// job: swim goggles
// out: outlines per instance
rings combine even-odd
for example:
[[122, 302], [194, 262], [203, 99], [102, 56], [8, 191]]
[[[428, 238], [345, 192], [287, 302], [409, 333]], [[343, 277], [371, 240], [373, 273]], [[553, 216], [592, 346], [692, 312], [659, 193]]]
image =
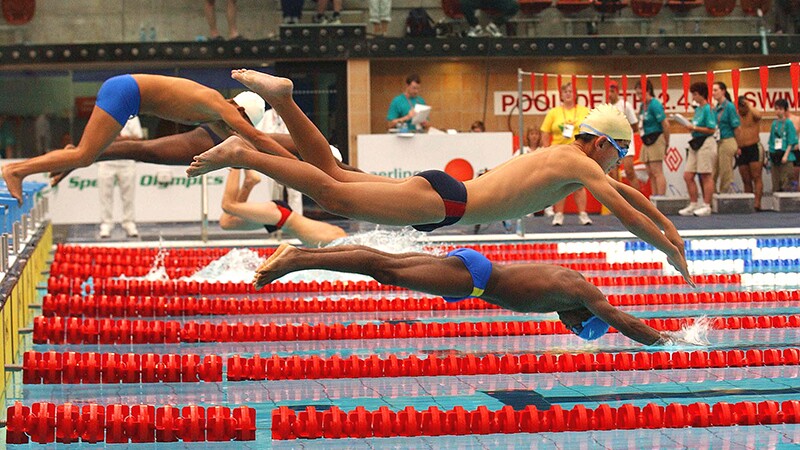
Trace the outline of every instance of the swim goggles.
[[622, 147], [612, 138], [610, 136], [595, 129], [589, 125], [585, 124], [581, 124], [580, 127], [588, 129], [591, 133], [597, 136], [605, 137], [614, 147], [618, 151], [619, 159], [621, 160], [627, 155], [628, 151], [628, 147]]

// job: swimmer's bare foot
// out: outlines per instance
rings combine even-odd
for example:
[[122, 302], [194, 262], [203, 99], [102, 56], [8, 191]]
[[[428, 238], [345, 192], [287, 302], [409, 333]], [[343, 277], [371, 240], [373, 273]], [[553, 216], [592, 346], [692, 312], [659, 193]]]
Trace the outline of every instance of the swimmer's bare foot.
[[258, 172], [251, 169], [244, 169], [245, 177], [243, 183], [243, 188], [247, 189], [248, 188], [252, 188], [261, 182], [261, 178], [258, 174]]
[[296, 248], [288, 244], [281, 244], [278, 248], [269, 258], [262, 263], [256, 271], [253, 282], [256, 289], [260, 289], [264, 286], [288, 273], [293, 272], [295, 269], [291, 267], [291, 263], [292, 255], [300, 251]]
[[194, 156], [194, 160], [186, 171], [189, 177], [195, 177], [226, 167], [235, 167], [239, 161], [238, 155], [243, 151], [241, 138], [235, 135], [228, 138], [218, 145], [198, 155]]
[[256, 71], [245, 69], [232, 70], [231, 77], [235, 79], [263, 97], [266, 102], [274, 106], [277, 103], [287, 100], [291, 100], [293, 85], [292, 81], [286, 78], [276, 77]]
[[11, 196], [18, 200], [18, 204], [22, 205], [22, 182], [24, 177], [19, 176], [14, 169], [13, 164], [7, 164], [2, 166], [2, 175], [6, 184], [6, 188], [9, 192]]

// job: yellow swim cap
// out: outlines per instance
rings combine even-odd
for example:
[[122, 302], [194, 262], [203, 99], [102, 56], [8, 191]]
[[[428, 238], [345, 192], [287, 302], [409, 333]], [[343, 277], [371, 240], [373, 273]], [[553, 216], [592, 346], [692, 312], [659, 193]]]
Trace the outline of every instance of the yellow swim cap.
[[614, 106], [610, 104], [602, 104], [591, 110], [579, 127], [579, 133], [584, 133], [593, 135], [597, 135], [597, 132], [603, 133], [615, 140], [621, 140], [630, 141], [632, 134], [632, 129], [626, 117]]

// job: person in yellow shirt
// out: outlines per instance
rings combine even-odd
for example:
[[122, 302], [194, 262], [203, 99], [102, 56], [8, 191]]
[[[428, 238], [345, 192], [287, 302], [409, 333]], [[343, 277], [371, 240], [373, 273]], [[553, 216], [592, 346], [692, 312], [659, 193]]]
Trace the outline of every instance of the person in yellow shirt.
[[[578, 128], [588, 114], [590, 109], [582, 105], [577, 106], [572, 84], [568, 83], [561, 86], [560, 92], [562, 105], [550, 109], [545, 117], [541, 127], [542, 132], [540, 146], [547, 147], [553, 145], [571, 144], [575, 139]], [[587, 197], [585, 187], [574, 192], [574, 197], [579, 213], [579, 219], [582, 225], [591, 225], [592, 221], [586, 212]], [[565, 198], [553, 205], [554, 212], [552, 226], [563, 226]]]

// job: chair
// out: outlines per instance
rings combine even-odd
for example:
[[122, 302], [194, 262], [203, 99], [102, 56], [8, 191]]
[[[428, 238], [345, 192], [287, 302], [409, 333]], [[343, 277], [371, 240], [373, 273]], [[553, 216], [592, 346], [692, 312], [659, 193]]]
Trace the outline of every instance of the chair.
[[464, 19], [459, 0], [442, 0], [442, 8], [443, 12], [448, 18], [455, 19]]
[[612, 14], [616, 13], [620, 11], [628, 6], [628, 0], [595, 0], [594, 5], [595, 9], [602, 14]]
[[766, 14], [769, 10], [771, 6], [771, 0], [741, 0], [741, 7], [744, 14], [751, 16], [758, 16], [758, 9], [761, 9], [762, 14]]
[[34, 16], [36, 4], [35, 0], [2, 0], [2, 10], [3, 16], [9, 25], [24, 25], [31, 21]]
[[564, 14], [569, 15], [576, 14], [585, 9], [593, 5], [593, 0], [557, 0], [556, 4], [556, 8]]
[[704, 2], [701, 0], [668, 0], [667, 5], [674, 13], [679, 14], [685, 14], [689, 12], [693, 9], [698, 7], [703, 6]]
[[519, 0], [520, 11], [524, 14], [528, 15], [532, 15], [537, 14], [548, 8], [552, 6], [552, 0]]
[[634, 14], [639, 17], [646, 18], [650, 18], [654, 17], [661, 11], [663, 4], [663, 0], [631, 0], [631, 8]]
[[729, 15], [735, 8], [736, 4], [736, 0], [705, 0], [705, 6], [707, 13], [713, 17], [723, 17]]

